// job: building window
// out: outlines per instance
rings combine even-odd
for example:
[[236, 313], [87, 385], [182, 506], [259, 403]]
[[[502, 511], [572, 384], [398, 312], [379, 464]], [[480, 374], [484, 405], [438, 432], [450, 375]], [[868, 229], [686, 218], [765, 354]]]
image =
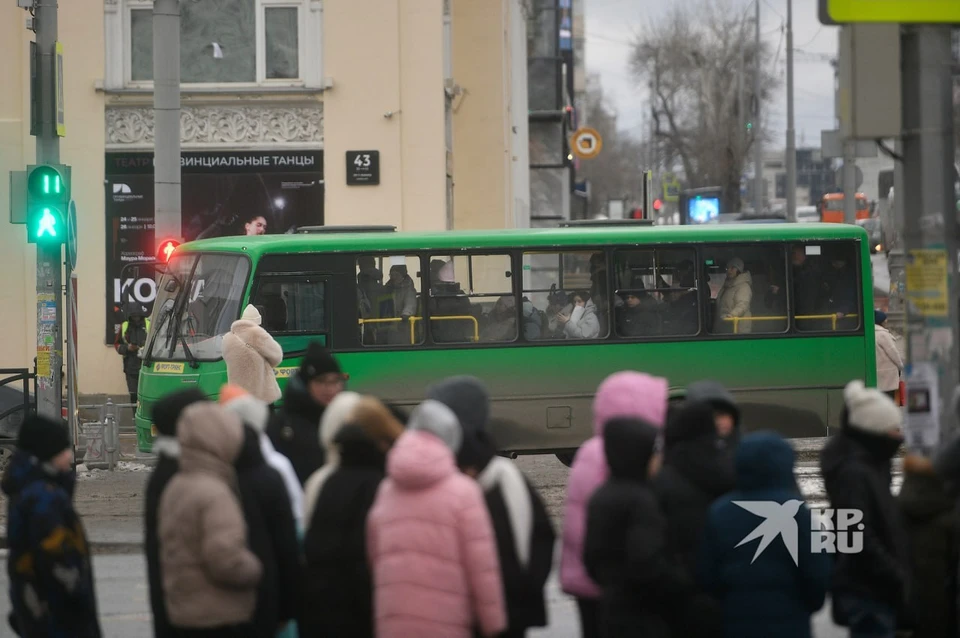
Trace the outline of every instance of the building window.
[[[181, 2], [180, 44], [181, 82], [185, 84], [242, 84], [299, 83], [303, 78], [304, 17], [309, 0], [204, 0], [204, 2]], [[126, 80], [134, 84], [153, 83], [153, 2], [142, 0], [129, 0], [126, 4]]]

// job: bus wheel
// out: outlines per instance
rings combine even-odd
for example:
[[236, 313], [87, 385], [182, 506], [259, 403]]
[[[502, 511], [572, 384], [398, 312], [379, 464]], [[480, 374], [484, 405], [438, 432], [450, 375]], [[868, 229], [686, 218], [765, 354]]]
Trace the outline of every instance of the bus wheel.
[[571, 467], [573, 463], [575, 452], [556, 453], [556, 458], [563, 464], [567, 467]]

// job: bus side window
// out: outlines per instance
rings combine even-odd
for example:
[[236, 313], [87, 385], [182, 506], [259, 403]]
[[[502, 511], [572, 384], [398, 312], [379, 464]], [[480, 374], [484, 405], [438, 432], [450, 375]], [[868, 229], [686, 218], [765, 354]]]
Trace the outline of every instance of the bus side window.
[[708, 312], [707, 327], [711, 334], [745, 334], [752, 333], [777, 334], [785, 332], [788, 326], [786, 306], [779, 304], [773, 293], [784, 295], [786, 290], [786, 281], [784, 271], [785, 258], [783, 246], [778, 244], [744, 246], [728, 245], [707, 246], [704, 250], [705, 272], [708, 278], [712, 297]]
[[422, 305], [420, 298], [421, 288], [421, 266], [420, 257], [415, 255], [396, 255], [386, 256], [360, 255], [357, 260], [356, 269], [357, 291], [357, 306], [356, 313], [361, 344], [368, 346], [386, 345], [399, 346], [412, 346], [422, 344], [424, 340]]
[[437, 343], [507, 342], [517, 339], [517, 306], [513, 291], [510, 254], [468, 255], [429, 255], [430, 271], [429, 309], [431, 338]]
[[543, 327], [539, 337], [526, 336], [528, 340], [583, 339], [602, 339], [609, 334], [609, 303], [606, 299], [606, 259], [603, 252], [596, 251], [558, 253], [552, 252], [532, 252], [523, 254], [523, 299], [529, 302], [531, 313], [537, 315], [543, 314]]
[[617, 332], [621, 336], [630, 337], [687, 336], [699, 333], [699, 305], [695, 266], [696, 256], [694, 250], [684, 249], [618, 251], [616, 255], [617, 273], [615, 304]]
[[861, 290], [858, 274], [858, 244], [851, 242], [825, 242], [818, 244], [798, 244], [791, 247], [791, 264], [793, 284], [793, 297], [794, 319], [797, 330], [803, 332], [849, 332], [858, 330], [861, 325], [860, 308]]

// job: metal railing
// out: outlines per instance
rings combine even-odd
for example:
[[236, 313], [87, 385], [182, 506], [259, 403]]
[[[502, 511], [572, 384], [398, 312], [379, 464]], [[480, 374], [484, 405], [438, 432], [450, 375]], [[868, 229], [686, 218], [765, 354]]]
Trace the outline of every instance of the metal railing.
[[[473, 322], [473, 342], [479, 342], [479, 322], [474, 316], [461, 315], [459, 316], [434, 316], [430, 317], [430, 321], [448, 321], [452, 320], [469, 321]], [[395, 317], [392, 318], [358, 319], [358, 323], [362, 328], [367, 324], [399, 323], [405, 319], [402, 317]], [[410, 327], [410, 345], [416, 345], [416, 321], [423, 321], [423, 317], [412, 316], [408, 317]]]
[[0, 413], [0, 421], [18, 412], [22, 411], [25, 417], [36, 410], [36, 400], [37, 392], [35, 371], [24, 368], [0, 368], [0, 376], [5, 377], [0, 380], [0, 388], [18, 382], [22, 382], [22, 402], [7, 409]]
[[[790, 318], [786, 316], [758, 316], [756, 317], [725, 317], [721, 320], [725, 322], [732, 322], [734, 327], [733, 334], [739, 334], [739, 323], [746, 322], [781, 321], [785, 321]], [[800, 315], [794, 316], [794, 320], [831, 320], [832, 324], [832, 331], [837, 331], [837, 321], [848, 317], [855, 318], [859, 316], [856, 314], [845, 314], [841, 317], [836, 313], [832, 314], [812, 315]]]
[[98, 414], [97, 419], [92, 421], [79, 420], [80, 430], [84, 438], [84, 455], [81, 462], [91, 469], [105, 469], [113, 471], [121, 457], [120, 441], [122, 436], [135, 434], [135, 426], [125, 428], [121, 428], [121, 420], [119, 416], [119, 409], [130, 409], [135, 412], [137, 404], [131, 403], [115, 403], [108, 397], [104, 404], [93, 404], [79, 405], [78, 410], [95, 410]]

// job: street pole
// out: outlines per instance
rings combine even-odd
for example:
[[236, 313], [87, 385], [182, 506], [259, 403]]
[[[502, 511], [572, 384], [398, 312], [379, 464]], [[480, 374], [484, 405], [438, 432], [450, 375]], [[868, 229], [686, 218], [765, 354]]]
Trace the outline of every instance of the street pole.
[[787, 106], [786, 159], [786, 206], [787, 222], [796, 222], [796, 197], [797, 179], [794, 98], [794, 66], [793, 33], [792, 0], [787, 0], [787, 26], [786, 41], [787, 51], [786, 56]]
[[[36, 246], [37, 254], [36, 289], [37, 317], [37, 414], [59, 421], [62, 417], [62, 300], [63, 296], [62, 249], [60, 244], [50, 247], [38, 242]], [[56, 104], [55, 85], [56, 47], [58, 35], [58, 13], [57, 0], [35, 0], [34, 15], [36, 30], [37, 71], [39, 80], [39, 125], [39, 133], [36, 137], [36, 164], [56, 164], [60, 163], [59, 140], [56, 129]]]
[[155, 129], [154, 170], [155, 190], [154, 255], [159, 248], [160, 243], [167, 239], [182, 240], [181, 194], [180, 82], [180, 13], [179, 0], [154, 0], [153, 19], [153, 52]]
[[756, 0], [755, 25], [755, 52], [754, 59], [755, 63], [754, 78], [754, 96], [753, 100], [755, 109], [753, 125], [755, 162], [754, 212], [758, 215], [762, 213], [764, 196], [763, 190], [762, 131], [761, 104], [761, 70], [762, 58], [761, 54], [760, 5], [760, 0]]
[[[914, 450], [929, 453], [953, 433], [956, 423], [950, 404], [960, 380], [957, 301], [960, 297], [957, 254], [960, 245], [953, 188], [954, 147], [952, 109], [951, 30], [949, 26], [924, 26], [904, 27], [902, 38], [902, 76], [904, 189], [903, 198], [906, 217], [903, 236], [906, 253], [907, 309], [907, 368], [910, 404], [908, 445]], [[921, 409], [926, 405], [930, 406], [927, 415]]]

